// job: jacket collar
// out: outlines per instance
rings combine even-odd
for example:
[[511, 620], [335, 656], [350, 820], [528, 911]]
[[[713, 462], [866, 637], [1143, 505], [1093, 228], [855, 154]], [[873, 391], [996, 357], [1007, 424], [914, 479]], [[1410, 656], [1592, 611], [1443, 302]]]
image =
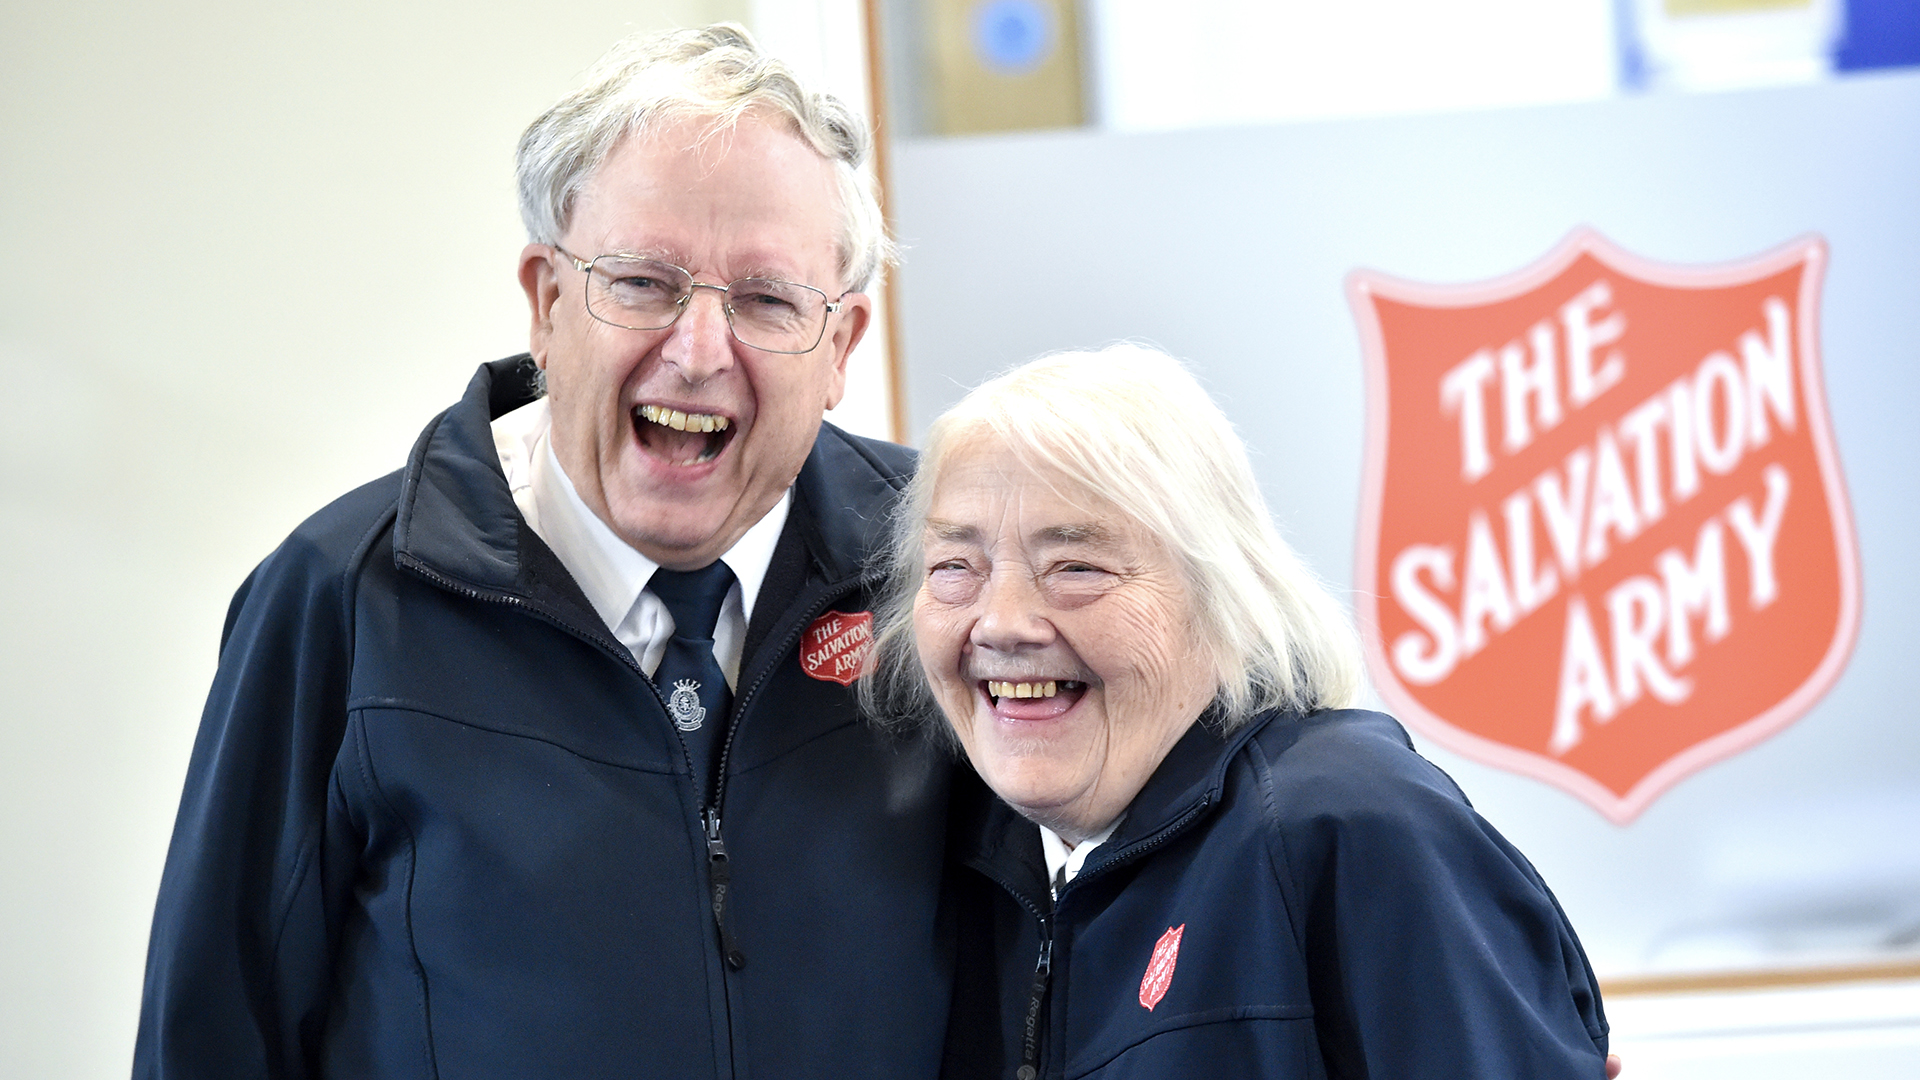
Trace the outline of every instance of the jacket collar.
[[[453, 587], [525, 599], [536, 593], [553, 556], [526, 525], [513, 501], [494, 446], [490, 421], [537, 398], [536, 369], [529, 355], [523, 354], [480, 366], [459, 402], [430, 423], [413, 447], [405, 472], [394, 530], [395, 559]], [[882, 460], [849, 434], [825, 422], [795, 484], [809, 548], [813, 561], [828, 581], [839, 582], [861, 574], [869, 556], [883, 540], [889, 508], [909, 477], [907, 471]]]
[[496, 417], [535, 399], [537, 372], [528, 354], [481, 365], [458, 403], [432, 420], [416, 442], [404, 473], [393, 536], [396, 560], [452, 586], [522, 598], [529, 596], [529, 583], [523, 580], [522, 541], [531, 535], [514, 503], [494, 446], [490, 423]]
[[[1204, 723], [1194, 723], [1167, 755], [1128, 807], [1125, 819], [1082, 869], [1074, 883], [1099, 875], [1109, 866], [1126, 861], [1193, 825], [1220, 803], [1229, 764], [1235, 755], [1279, 714], [1264, 712], [1223, 739]], [[951, 841], [962, 862], [986, 873], [1034, 907], [1048, 894], [1037, 831], [975, 778], [972, 804], [957, 814], [956, 834]]]

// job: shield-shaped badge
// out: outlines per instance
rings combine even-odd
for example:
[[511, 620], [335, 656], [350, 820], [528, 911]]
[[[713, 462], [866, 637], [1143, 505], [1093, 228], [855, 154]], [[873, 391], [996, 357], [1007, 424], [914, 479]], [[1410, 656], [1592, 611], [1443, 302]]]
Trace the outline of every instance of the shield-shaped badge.
[[1623, 824], [1681, 778], [1779, 731], [1809, 708], [1841, 674], [1856, 634], [1861, 588], [1852, 528], [1820, 375], [1816, 320], [1826, 244], [1813, 236], [1733, 265], [1673, 266], [1635, 257], [1583, 228], [1531, 267], [1494, 281], [1458, 286], [1421, 285], [1362, 270], [1348, 284], [1368, 363], [1368, 449], [1356, 571], [1359, 614], [1370, 667], [1380, 691], [1411, 725], [1451, 750], [1561, 786]]

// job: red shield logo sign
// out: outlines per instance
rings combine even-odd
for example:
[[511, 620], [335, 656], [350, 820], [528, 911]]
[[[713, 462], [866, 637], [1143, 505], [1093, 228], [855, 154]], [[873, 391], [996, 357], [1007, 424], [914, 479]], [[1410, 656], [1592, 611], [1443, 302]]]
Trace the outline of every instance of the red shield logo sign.
[[1533, 266], [1498, 281], [1431, 287], [1358, 271], [1348, 283], [1369, 366], [1368, 452], [1356, 576], [1363, 637], [1376, 685], [1409, 723], [1451, 750], [1561, 786], [1623, 824], [1679, 779], [1779, 731], [1811, 706], [1841, 674], [1856, 634], [1861, 590], [1853, 535], [1820, 376], [1816, 320], [1826, 244], [1812, 237], [1734, 265], [1690, 267], [1651, 263], [1581, 229]]
[[813, 678], [849, 686], [863, 674], [865, 662], [873, 647], [873, 615], [869, 612], [849, 613], [830, 611], [815, 619], [807, 628], [800, 643], [800, 659], [803, 670]]
[[1177, 962], [1185, 926], [1183, 922], [1179, 927], [1169, 927], [1156, 943], [1141, 983], [1138, 998], [1141, 1005], [1149, 1011], [1153, 1011], [1169, 990]]

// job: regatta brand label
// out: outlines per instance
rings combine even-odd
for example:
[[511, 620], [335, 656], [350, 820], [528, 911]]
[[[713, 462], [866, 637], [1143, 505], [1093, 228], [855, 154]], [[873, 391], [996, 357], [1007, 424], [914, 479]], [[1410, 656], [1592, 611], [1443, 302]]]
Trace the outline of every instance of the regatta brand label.
[[848, 613], [829, 611], [809, 625], [800, 641], [800, 659], [804, 672], [814, 678], [847, 686], [860, 677], [873, 644], [873, 617], [870, 612]]
[[1151, 1012], [1168, 992], [1174, 973], [1185, 928], [1184, 923], [1177, 927], [1170, 927], [1160, 938], [1154, 948], [1140, 986], [1139, 1003]]
[[1457, 752], [1562, 786], [1623, 825], [1678, 780], [1789, 725], [1839, 678], [1856, 636], [1861, 591], [1851, 521], [1821, 382], [1816, 321], [1826, 245], [1812, 236], [1737, 264], [1697, 267], [1657, 264], [1624, 252], [1590, 230], [1579, 230], [1532, 267], [1498, 280], [1465, 286], [1426, 286], [1359, 271], [1348, 282], [1369, 368], [1368, 447], [1355, 583], [1364, 641], [1376, 685], [1410, 724]]

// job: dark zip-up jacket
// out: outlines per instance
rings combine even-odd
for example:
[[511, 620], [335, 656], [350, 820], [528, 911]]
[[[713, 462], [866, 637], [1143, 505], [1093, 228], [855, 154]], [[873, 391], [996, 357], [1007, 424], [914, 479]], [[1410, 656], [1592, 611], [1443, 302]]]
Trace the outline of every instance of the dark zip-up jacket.
[[1038, 833], [970, 777], [956, 793], [954, 902], [961, 917], [959, 974], [944, 1075], [955, 1078], [1159, 1080], [1172, 1077], [1552, 1080], [1603, 1076], [1608, 1030], [1586, 956], [1552, 895], [1529, 863], [1473, 811], [1452, 781], [1415, 753], [1398, 723], [1376, 712], [1339, 711], [1261, 717], [1224, 741], [1198, 724], [1185, 735], [1136, 797], [1119, 827], [1051, 903]]
[[592, 1080], [601, 1077], [910, 1078], [937, 1072], [952, 963], [935, 925], [950, 769], [925, 744], [889, 741], [861, 722], [848, 688], [805, 671], [797, 644], [823, 613], [869, 610], [865, 556], [913, 465], [909, 452], [824, 427], [795, 484], [795, 502], [753, 612], [717, 784], [694, 783], [687, 756], [655, 690], [511, 501], [488, 422], [534, 396], [525, 357], [483, 366], [461, 402], [427, 427], [403, 471], [354, 491], [304, 523], [252, 573], [233, 601], [158, 898], [133, 1073], [149, 1080], [272, 1078]]

